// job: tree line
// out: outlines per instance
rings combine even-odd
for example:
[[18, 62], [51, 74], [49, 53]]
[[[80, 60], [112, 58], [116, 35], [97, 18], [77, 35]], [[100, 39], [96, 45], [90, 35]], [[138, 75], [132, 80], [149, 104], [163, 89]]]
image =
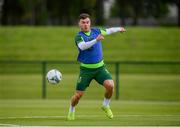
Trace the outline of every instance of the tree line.
[[[83, 12], [90, 14], [93, 20], [96, 25], [104, 25], [105, 21], [104, 16], [104, 2], [106, 2], [109, 0], [0, 0], [0, 25], [22, 25], [20, 24], [30, 25], [75, 25], [78, 18], [78, 15]], [[169, 11], [168, 9], [168, 5], [173, 4], [177, 5], [178, 11], [178, 18], [177, 25], [180, 26], [180, 0], [115, 0], [114, 4], [111, 9], [110, 13], [110, 17], [117, 17], [121, 18], [121, 25], [126, 25], [126, 19], [130, 16], [133, 20], [132, 25], [138, 25], [138, 19], [141, 18], [152, 17], [156, 19], [161, 18], [167, 15]]]

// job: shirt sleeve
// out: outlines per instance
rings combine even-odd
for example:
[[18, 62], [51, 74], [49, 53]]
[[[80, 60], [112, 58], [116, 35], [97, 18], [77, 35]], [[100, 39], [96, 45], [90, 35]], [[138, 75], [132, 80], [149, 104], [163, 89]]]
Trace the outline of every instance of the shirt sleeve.
[[75, 38], [75, 42], [78, 47], [82, 50], [85, 50], [93, 46], [97, 41], [96, 39], [90, 40], [92, 41], [85, 42], [81, 36], [79, 35], [78, 34]]
[[77, 44], [77, 45], [81, 50], [85, 50], [91, 47], [96, 43], [99, 42], [95, 39], [92, 40], [87, 42], [85, 42], [83, 41]]
[[108, 35], [106, 29], [102, 28], [100, 28], [100, 31], [103, 36], [104, 36]]
[[82, 37], [79, 35], [78, 34], [75, 38], [75, 42], [77, 46], [79, 43], [84, 41]]
[[122, 28], [123, 27], [113, 27], [106, 29], [106, 31], [107, 35], [114, 34], [112, 33], [120, 32]]
[[112, 28], [107, 28], [105, 29], [101, 28], [100, 31], [103, 36], [109, 35], [117, 32], [120, 32], [122, 28], [120, 27], [110, 27]]

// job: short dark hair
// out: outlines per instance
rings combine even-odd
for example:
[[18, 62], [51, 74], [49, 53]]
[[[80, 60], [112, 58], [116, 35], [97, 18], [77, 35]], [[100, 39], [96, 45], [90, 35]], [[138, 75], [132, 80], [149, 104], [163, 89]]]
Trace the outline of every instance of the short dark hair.
[[79, 20], [82, 19], [90, 18], [90, 15], [86, 13], [81, 13], [79, 16]]

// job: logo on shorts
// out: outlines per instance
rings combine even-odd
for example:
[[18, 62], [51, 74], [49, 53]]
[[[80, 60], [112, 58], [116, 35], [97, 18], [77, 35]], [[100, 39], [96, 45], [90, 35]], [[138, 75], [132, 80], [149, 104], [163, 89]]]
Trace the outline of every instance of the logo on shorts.
[[80, 83], [81, 82], [81, 78], [80, 76], [77, 82]]
[[108, 73], [110, 72], [106, 69], [104, 70]]

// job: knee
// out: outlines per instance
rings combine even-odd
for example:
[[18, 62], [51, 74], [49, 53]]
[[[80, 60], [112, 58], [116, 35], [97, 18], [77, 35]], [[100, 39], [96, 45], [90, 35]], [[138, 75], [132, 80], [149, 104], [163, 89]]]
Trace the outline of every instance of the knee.
[[114, 87], [114, 83], [113, 80], [106, 80], [104, 83], [105, 88], [110, 91], [113, 91]]
[[76, 94], [72, 97], [76, 100], [79, 100], [83, 95], [83, 93], [80, 93], [79, 92], [75, 93]]
[[108, 89], [111, 91], [115, 90], [114, 89], [114, 84], [109, 84]]

